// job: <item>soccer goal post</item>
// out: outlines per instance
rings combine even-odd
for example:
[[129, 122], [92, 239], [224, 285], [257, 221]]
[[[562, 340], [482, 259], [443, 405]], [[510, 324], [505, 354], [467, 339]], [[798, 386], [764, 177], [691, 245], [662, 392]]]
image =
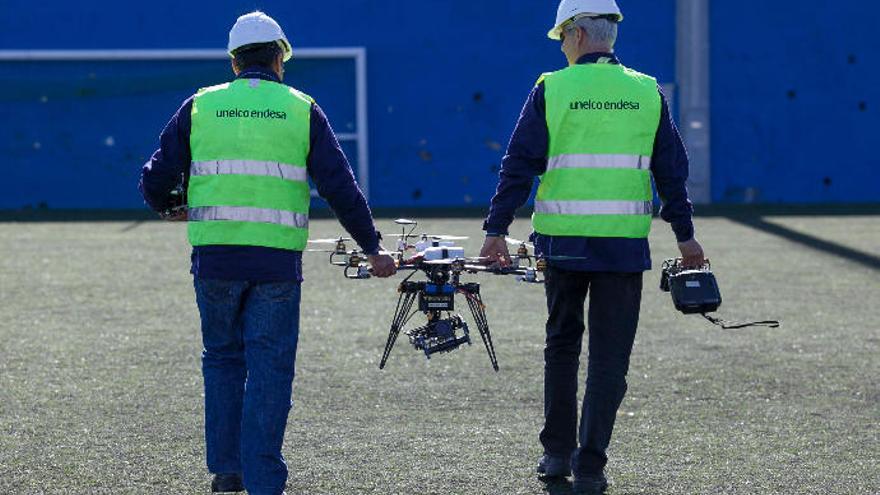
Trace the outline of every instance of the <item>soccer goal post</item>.
[[[229, 55], [225, 50], [219, 49], [101, 49], [97, 50], [0, 50], [0, 62], [57, 62], [96, 61], [100, 62], [155, 61], [222, 60], [229, 60]], [[365, 47], [330, 47], [326, 48], [299, 48], [294, 51], [294, 57], [300, 59], [352, 59], [355, 65], [355, 132], [339, 133], [336, 137], [341, 141], [355, 142], [356, 146], [358, 182], [365, 196], [369, 199], [369, 150], [367, 112], [367, 56]]]

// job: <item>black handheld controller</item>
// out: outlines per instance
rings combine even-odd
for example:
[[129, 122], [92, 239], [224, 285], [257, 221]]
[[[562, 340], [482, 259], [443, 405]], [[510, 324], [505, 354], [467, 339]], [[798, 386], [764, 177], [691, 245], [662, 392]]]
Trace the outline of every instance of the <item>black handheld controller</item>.
[[722, 302], [720, 291], [716, 279], [711, 270], [711, 265], [707, 259], [700, 268], [685, 268], [681, 263], [681, 258], [667, 259], [663, 265], [660, 284], [660, 289], [670, 293], [676, 309], [685, 314], [701, 314], [716, 311]]
[[169, 194], [168, 207], [158, 214], [163, 219], [175, 216], [187, 210], [187, 195], [186, 184], [182, 175], [178, 184]]
[[736, 329], [754, 326], [761, 326], [776, 328], [780, 323], [776, 320], [769, 320], [749, 322], [727, 322], [719, 318], [710, 317], [707, 313], [716, 311], [720, 306], [722, 301], [720, 291], [715, 277], [711, 270], [710, 260], [705, 260], [702, 266], [695, 268], [683, 266], [681, 258], [666, 259], [663, 264], [660, 283], [660, 290], [670, 293], [676, 309], [685, 314], [699, 314], [712, 323], [724, 329]]

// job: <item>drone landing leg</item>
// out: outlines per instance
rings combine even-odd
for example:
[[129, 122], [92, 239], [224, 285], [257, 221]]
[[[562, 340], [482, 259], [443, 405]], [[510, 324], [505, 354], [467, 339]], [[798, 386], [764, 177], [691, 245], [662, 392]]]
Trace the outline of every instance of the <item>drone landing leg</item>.
[[407, 316], [416, 298], [417, 293], [405, 292], [400, 295], [393, 319], [388, 338], [379, 366], [380, 369], [383, 369], [398, 336], [407, 319]]
[[472, 293], [471, 296], [466, 298], [473, 317], [483, 341], [489, 355], [492, 366], [495, 371], [499, 371], [496, 354], [494, 349], [482, 300], [479, 293]]

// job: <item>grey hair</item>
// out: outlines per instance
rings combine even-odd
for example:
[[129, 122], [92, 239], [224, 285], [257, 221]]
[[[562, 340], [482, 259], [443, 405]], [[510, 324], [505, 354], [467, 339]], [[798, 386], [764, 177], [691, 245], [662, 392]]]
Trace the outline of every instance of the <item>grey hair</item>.
[[592, 45], [605, 46], [612, 50], [616, 42], [618, 31], [618, 24], [604, 18], [596, 18], [585, 16], [574, 18], [566, 31], [576, 28], [582, 28], [586, 33], [589, 41]]

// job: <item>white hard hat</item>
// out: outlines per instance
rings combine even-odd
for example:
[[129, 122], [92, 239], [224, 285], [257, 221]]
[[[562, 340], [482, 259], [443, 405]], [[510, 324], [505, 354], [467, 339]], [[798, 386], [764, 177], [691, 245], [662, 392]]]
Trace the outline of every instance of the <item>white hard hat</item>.
[[288, 61], [292, 56], [292, 48], [280, 26], [276, 21], [261, 11], [255, 11], [239, 17], [229, 32], [228, 53], [232, 56], [234, 51], [243, 46], [252, 44], [277, 42], [283, 51], [283, 61]]
[[623, 15], [615, 0], [561, 0], [558, 8], [555, 25], [548, 33], [548, 38], [556, 40], [561, 39], [562, 26], [571, 19], [577, 17], [592, 16], [590, 17], [607, 16], [612, 17], [616, 23], [623, 20]]

